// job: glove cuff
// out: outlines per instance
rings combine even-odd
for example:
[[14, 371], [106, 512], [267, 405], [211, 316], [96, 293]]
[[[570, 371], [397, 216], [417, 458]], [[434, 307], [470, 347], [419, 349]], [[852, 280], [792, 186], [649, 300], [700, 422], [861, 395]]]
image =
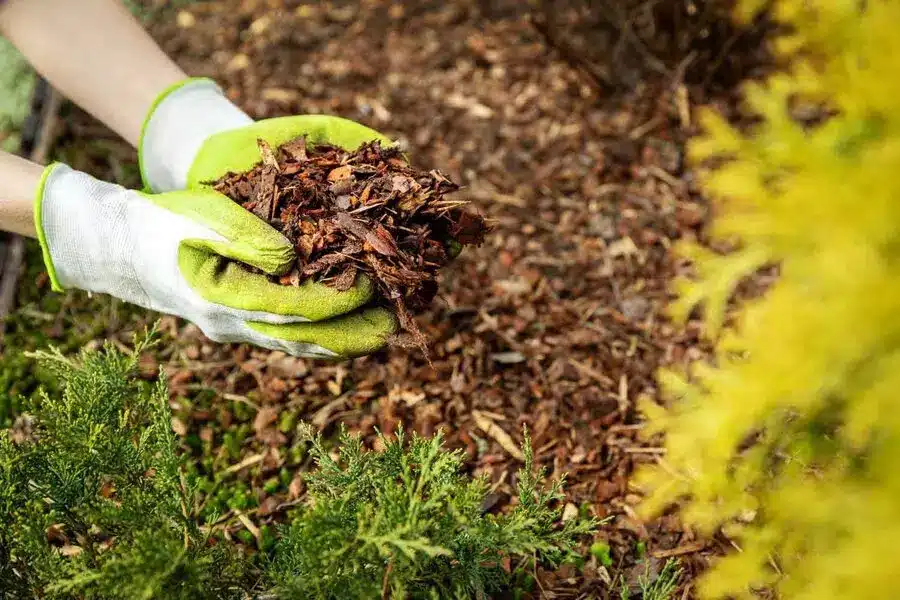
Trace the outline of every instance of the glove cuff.
[[185, 189], [188, 173], [203, 143], [214, 134], [252, 124], [252, 119], [226, 98], [215, 82], [209, 79], [189, 79], [164, 90], [151, 107], [142, 129], [138, 145], [140, 167], [145, 189], [155, 192], [161, 192]]
[[[140, 298], [140, 284], [130, 258], [134, 240], [127, 229], [121, 226], [127, 211], [128, 191], [120, 186], [103, 182], [63, 164], [55, 164], [46, 168], [37, 194], [35, 210], [36, 227], [45, 263], [54, 290], [59, 291], [68, 286], [89, 291], [112, 293], [127, 299]], [[125, 294], [130, 288], [136, 288], [135, 293]]]
[[34, 214], [35, 227], [45, 266], [51, 283], [51, 287], [53, 291], [60, 292], [64, 290], [59, 280], [55, 266], [52, 257], [48, 240], [44, 227], [44, 216], [43, 214], [45, 189], [51, 174], [56, 168], [65, 166], [60, 163], [54, 162], [47, 166], [43, 172], [35, 195]]

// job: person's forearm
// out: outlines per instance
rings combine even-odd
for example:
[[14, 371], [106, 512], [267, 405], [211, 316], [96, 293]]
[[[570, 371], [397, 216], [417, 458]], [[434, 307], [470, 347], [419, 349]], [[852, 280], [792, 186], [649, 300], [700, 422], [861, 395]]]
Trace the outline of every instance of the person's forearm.
[[43, 167], [37, 164], [4, 152], [0, 152], [0, 230], [12, 232], [31, 237], [36, 237], [33, 213], [36, 193], [42, 177]]
[[143, 122], [153, 103], [166, 88], [187, 78], [184, 72], [168, 58], [118, 0], [0, 0], [0, 33], [9, 39], [36, 69], [59, 91], [103, 122], [133, 145], [137, 144]]

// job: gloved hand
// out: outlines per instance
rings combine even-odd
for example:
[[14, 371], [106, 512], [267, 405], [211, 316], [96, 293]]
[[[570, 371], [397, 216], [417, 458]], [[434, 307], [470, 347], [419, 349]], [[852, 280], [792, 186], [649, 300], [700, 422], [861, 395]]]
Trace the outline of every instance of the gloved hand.
[[311, 283], [296, 287], [280, 286], [228, 259], [248, 264], [272, 274], [284, 273], [291, 265], [295, 254], [289, 241], [274, 229], [221, 194], [207, 190], [177, 191], [154, 195], [137, 192], [97, 180], [59, 163], [46, 168], [38, 193], [35, 212], [38, 235], [54, 289], [73, 287], [109, 294], [145, 307], [183, 317], [195, 323], [214, 341], [244, 341], [302, 356], [345, 357], [369, 353], [381, 347], [395, 326], [393, 315], [381, 308], [361, 309], [372, 297], [372, 284], [365, 279], [346, 293]]
[[375, 292], [370, 280], [361, 275], [352, 289], [342, 293], [310, 281], [299, 287], [282, 286], [244, 267], [241, 262], [275, 275], [287, 272], [296, 257], [288, 239], [244, 209], [202, 184], [231, 171], [245, 171], [259, 161], [258, 137], [276, 146], [305, 133], [312, 143], [325, 142], [350, 148], [374, 139], [389, 140], [364, 126], [343, 119], [320, 116], [285, 117], [255, 123], [222, 95], [218, 87], [210, 80], [190, 80], [162, 93], [146, 118], [139, 146], [142, 174], [147, 190], [158, 194], [136, 192], [98, 181], [63, 165], [49, 166], [38, 194], [36, 224], [54, 289], [70, 286], [110, 294], [130, 302], [191, 320], [215, 341], [244, 341], [301, 356], [346, 357], [370, 353], [383, 346], [397, 327], [396, 318], [384, 308], [365, 308]]

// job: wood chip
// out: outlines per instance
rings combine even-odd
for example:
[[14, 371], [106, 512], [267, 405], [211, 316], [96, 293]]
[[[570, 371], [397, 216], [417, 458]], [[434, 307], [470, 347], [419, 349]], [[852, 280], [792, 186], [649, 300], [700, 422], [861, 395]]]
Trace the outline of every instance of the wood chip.
[[255, 205], [252, 212], [261, 219], [266, 221], [270, 221], [274, 214], [276, 203], [276, 191], [275, 180], [278, 172], [273, 168], [268, 167], [262, 171], [258, 184], [254, 191], [254, 199]]
[[171, 417], [171, 424], [173, 432], [180, 437], [186, 436], [188, 432], [187, 426], [184, 421], [177, 417]]
[[265, 453], [258, 453], [245, 458], [240, 462], [225, 469], [224, 473], [234, 473], [262, 462], [267, 454]]
[[524, 461], [524, 455], [519, 447], [508, 434], [486, 415], [482, 412], [478, 410], [473, 410], [472, 415], [476, 424], [484, 433], [491, 437], [508, 453], [513, 457], [520, 461]]
[[353, 287], [358, 271], [356, 268], [351, 268], [342, 272], [334, 281], [334, 288], [338, 291], [346, 291]]
[[61, 555], [69, 558], [77, 556], [83, 554], [83, 548], [79, 546], [73, 545], [63, 545], [59, 550]]
[[258, 527], [243, 513], [239, 511], [235, 511], [238, 518], [247, 530], [258, 540], [260, 537], [260, 531]]
[[277, 172], [279, 169], [279, 164], [271, 147], [266, 141], [260, 138], [257, 142], [260, 152], [262, 158], [262, 162], [264, 166], [272, 168]]
[[327, 179], [331, 182], [337, 182], [343, 180], [349, 180], [352, 176], [352, 167], [348, 165], [345, 165], [332, 170], [328, 175]]
[[684, 544], [675, 548], [664, 550], [657, 550], [650, 553], [652, 557], [662, 559], [689, 554], [701, 551], [707, 547], [707, 543], [702, 541], [697, 541]]
[[300, 137], [295, 139], [282, 146], [282, 150], [290, 156], [293, 160], [298, 162], [307, 160], [308, 156], [307, 151], [307, 141], [305, 136]]
[[581, 373], [600, 383], [608, 386], [612, 386], [615, 384], [614, 380], [593, 368], [576, 360], [577, 359], [571, 358], [568, 362]]
[[331, 401], [317, 411], [311, 420], [311, 423], [321, 430], [329, 423], [334, 412], [339, 408], [345, 405], [347, 400], [346, 396], [343, 395]]

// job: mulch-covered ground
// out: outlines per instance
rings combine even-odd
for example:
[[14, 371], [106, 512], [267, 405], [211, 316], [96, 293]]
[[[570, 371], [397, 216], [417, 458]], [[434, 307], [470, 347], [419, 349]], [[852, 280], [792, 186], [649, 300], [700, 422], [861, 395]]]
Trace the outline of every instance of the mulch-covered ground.
[[[677, 239], [699, 235], [709, 212], [684, 164], [684, 142], [694, 131], [698, 103], [730, 103], [727, 80], [714, 75], [718, 68], [734, 77], [733, 44], [722, 54], [679, 43], [683, 55], [619, 56], [622, 44], [608, 39], [613, 68], [602, 69], [603, 52], [583, 62], [575, 56], [580, 32], [567, 35], [565, 23], [579, 24], [576, 12], [533, 12], [525, 2], [497, 0], [312, 2], [229, 0], [201, 3], [162, 13], [150, 27], [162, 46], [193, 75], [216, 77], [231, 98], [256, 118], [307, 113], [329, 113], [360, 121], [402, 142], [417, 166], [440, 169], [465, 187], [461, 194], [497, 225], [481, 248], [469, 248], [444, 272], [437, 301], [417, 322], [431, 342], [430, 363], [419, 350], [395, 348], [341, 365], [310, 361], [245, 346], [223, 346], [207, 341], [195, 327], [169, 317], [162, 319], [168, 342], [144, 365], [149, 376], [161, 364], [169, 376], [175, 428], [198, 458], [198, 470], [222, 481], [208, 486], [208, 506], [217, 508], [231, 536], [248, 538], [238, 511], [258, 527], [277, 521], [304, 491], [296, 474], [309, 464], [292, 432], [301, 418], [330, 433], [341, 423], [374, 442], [376, 428], [389, 433], [400, 424], [427, 435], [443, 428], [450, 446], [465, 450], [473, 474], [487, 473], [496, 485], [488, 509], [501, 510], [514, 492], [523, 425], [531, 432], [537, 456], [553, 476], [568, 474], [568, 509], [609, 519], [596, 538], [611, 544], [613, 565], [607, 569], [591, 556], [583, 567], [539, 574], [540, 598], [620, 597], [610, 586], [658, 571], [665, 559], [677, 556], [685, 571], [675, 598], [690, 597], [691, 581], [726, 542], [698, 539], [672, 516], [642, 525], [632, 509], [641, 497], [628, 483], [635, 466], [659, 460], [662, 448], [639, 439], [641, 423], [634, 404], [639, 395], [657, 396], [655, 373], [663, 365], [682, 365], [704, 354], [697, 323], [679, 330], [663, 316], [670, 282], [680, 267], [670, 252]], [[63, 149], [91, 140], [86, 151], [62, 156], [79, 168], [134, 183], [134, 155], [78, 112], [71, 115]]]

